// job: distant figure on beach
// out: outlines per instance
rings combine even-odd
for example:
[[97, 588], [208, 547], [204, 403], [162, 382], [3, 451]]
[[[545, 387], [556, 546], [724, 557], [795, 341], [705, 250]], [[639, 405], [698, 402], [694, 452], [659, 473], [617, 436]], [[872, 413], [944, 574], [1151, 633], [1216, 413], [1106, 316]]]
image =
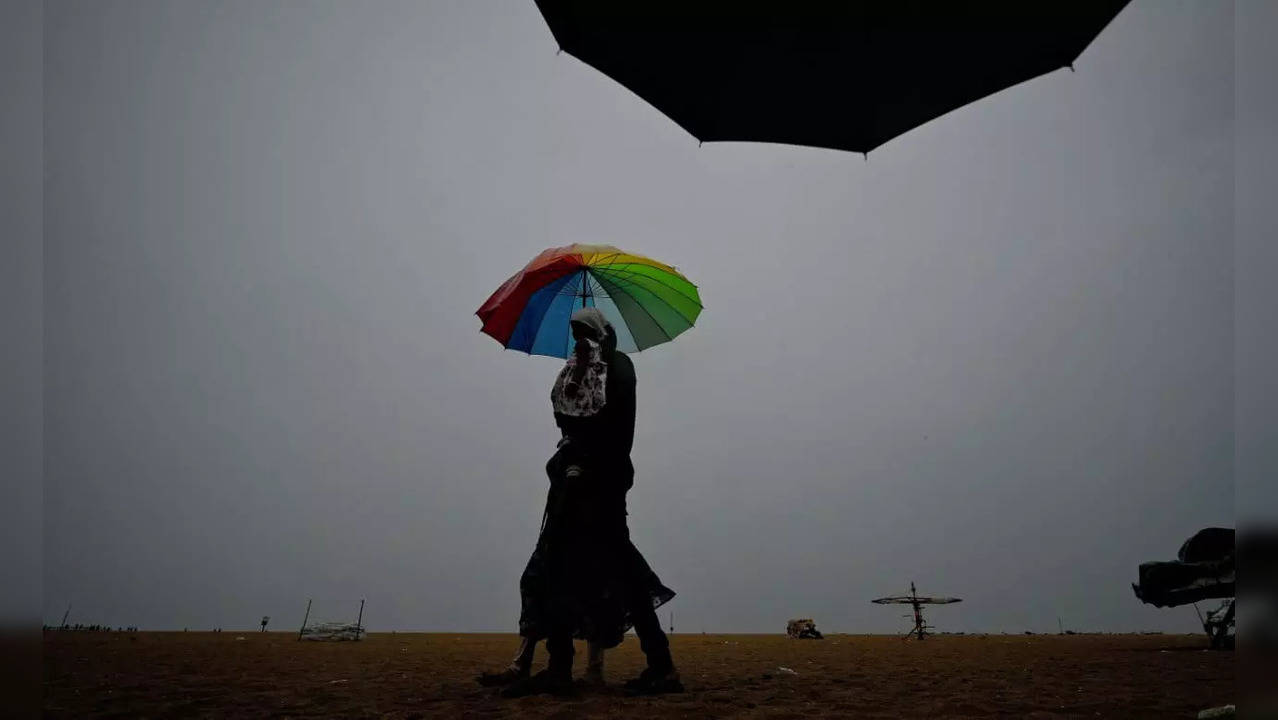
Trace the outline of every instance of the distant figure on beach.
[[[626, 494], [633, 484], [634, 469], [630, 459], [634, 433], [636, 380], [632, 361], [616, 348], [615, 331], [596, 307], [577, 310], [570, 321], [576, 348], [555, 380], [551, 399], [561, 439], [546, 468], [551, 483], [541, 533], [521, 580], [520, 652], [506, 671], [481, 675], [480, 683], [510, 682], [501, 694], [511, 697], [543, 693], [564, 693], [572, 689], [573, 637], [587, 639], [591, 651], [586, 680], [601, 683], [603, 650], [619, 644], [628, 628], [634, 627], [647, 661], [647, 669], [624, 685], [633, 694], [679, 693], [683, 689], [655, 610], [673, 597], [631, 541], [626, 520]], [[547, 670], [529, 675], [534, 644], [544, 637], [549, 657]]]

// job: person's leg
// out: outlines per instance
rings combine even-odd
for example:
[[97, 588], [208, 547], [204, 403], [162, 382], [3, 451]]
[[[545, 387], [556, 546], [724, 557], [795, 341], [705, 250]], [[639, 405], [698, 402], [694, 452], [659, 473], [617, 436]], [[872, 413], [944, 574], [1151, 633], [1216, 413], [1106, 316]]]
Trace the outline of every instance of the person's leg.
[[521, 607], [519, 620], [520, 644], [516, 654], [509, 665], [500, 671], [484, 671], [477, 679], [478, 684], [489, 687], [507, 685], [517, 680], [529, 677], [537, 642], [544, 630], [544, 565], [541, 549], [541, 537], [520, 577], [519, 584]]
[[538, 639], [521, 636], [518, 651], [508, 666], [500, 671], [486, 671], [480, 674], [476, 679], [479, 684], [486, 687], [502, 686], [529, 677]]
[[536, 639], [521, 637], [520, 646], [511, 664], [511, 668], [523, 674], [528, 674], [531, 668], [535, 653], [536, 643]]
[[655, 672], [666, 672], [673, 669], [674, 665], [669, 649], [669, 641], [661, 626], [655, 610], [646, 597], [631, 603], [631, 613], [634, 620], [634, 628], [647, 662], [648, 668]]
[[583, 679], [587, 684], [594, 685], [604, 685], [604, 648], [593, 641], [589, 641], [587, 645], [587, 666]]
[[541, 694], [552, 694], [559, 695], [571, 693], [573, 688], [571, 675], [572, 663], [574, 651], [571, 632], [564, 632], [558, 627], [546, 638], [546, 648], [549, 655], [548, 667], [537, 674], [517, 680], [502, 690], [500, 695], [510, 698]]
[[628, 693], [645, 695], [682, 692], [684, 689], [670, 653], [668, 638], [662, 629], [650, 599], [646, 595], [642, 598], [635, 598], [629, 605], [631, 616], [634, 622], [634, 628], [647, 662], [647, 667], [639, 676], [625, 683], [624, 687]]
[[566, 678], [570, 680], [575, 651], [573, 645], [571, 634], [557, 630], [547, 638], [546, 647], [549, 657], [547, 669], [555, 677], [561, 679]]

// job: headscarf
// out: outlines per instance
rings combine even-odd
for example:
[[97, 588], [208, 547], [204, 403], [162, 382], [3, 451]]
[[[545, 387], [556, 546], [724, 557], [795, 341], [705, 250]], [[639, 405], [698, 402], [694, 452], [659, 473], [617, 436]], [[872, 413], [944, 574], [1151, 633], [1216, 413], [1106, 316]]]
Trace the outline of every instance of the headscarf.
[[578, 417], [594, 415], [602, 409], [606, 402], [606, 387], [607, 365], [605, 361], [603, 343], [609, 335], [610, 325], [601, 312], [595, 307], [584, 307], [574, 312], [569, 322], [585, 326], [593, 336], [580, 339], [557, 377], [552, 390], [552, 404], [556, 412], [566, 415]]
[[594, 332], [594, 340], [602, 342], [610, 327], [610, 324], [601, 311], [596, 307], [583, 307], [575, 311], [570, 318], [570, 324], [579, 324], [585, 326]]

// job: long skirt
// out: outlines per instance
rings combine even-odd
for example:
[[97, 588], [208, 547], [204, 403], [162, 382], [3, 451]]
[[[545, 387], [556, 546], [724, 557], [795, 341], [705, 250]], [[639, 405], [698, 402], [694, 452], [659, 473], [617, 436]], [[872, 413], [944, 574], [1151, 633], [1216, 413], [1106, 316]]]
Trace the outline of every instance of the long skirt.
[[574, 497], [559, 475], [562, 457], [558, 454], [547, 464], [552, 481], [542, 528], [535, 548], [520, 579], [521, 611], [519, 626], [521, 636], [537, 640], [547, 637], [555, 625], [572, 627], [573, 636], [607, 648], [617, 646], [635, 622], [634, 613], [660, 607], [674, 598], [676, 592], [665, 586], [630, 539], [623, 509], [619, 515], [586, 492]]

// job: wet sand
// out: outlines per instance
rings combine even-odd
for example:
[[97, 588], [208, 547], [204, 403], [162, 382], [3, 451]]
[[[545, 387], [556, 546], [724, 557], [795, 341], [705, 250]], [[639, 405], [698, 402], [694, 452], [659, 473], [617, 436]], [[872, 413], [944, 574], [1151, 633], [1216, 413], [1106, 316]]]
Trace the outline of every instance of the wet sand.
[[[780, 635], [674, 635], [671, 644], [688, 692], [659, 698], [626, 698], [617, 686], [642, 668], [642, 658], [633, 636], [608, 655], [608, 687], [565, 699], [540, 697], [506, 700], [473, 682], [478, 670], [503, 666], [517, 645], [513, 634], [373, 634], [358, 643], [298, 642], [287, 633], [67, 633], [47, 632], [43, 648], [45, 717], [196, 718], [320, 717], [465, 718], [541, 717], [944, 718], [1041, 717], [1190, 718], [1203, 708], [1235, 702], [1234, 653], [1205, 651], [1205, 637], [1180, 635], [936, 636], [920, 642], [884, 636], [835, 635], [823, 640], [790, 640]], [[579, 647], [578, 672], [585, 659]]]

